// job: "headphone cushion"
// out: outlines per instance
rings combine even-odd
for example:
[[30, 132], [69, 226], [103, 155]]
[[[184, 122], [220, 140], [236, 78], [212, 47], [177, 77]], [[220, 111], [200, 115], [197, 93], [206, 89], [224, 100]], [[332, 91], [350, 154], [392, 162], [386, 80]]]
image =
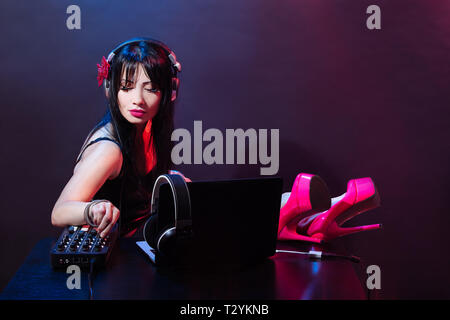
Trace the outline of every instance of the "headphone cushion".
[[165, 231], [165, 232], [159, 236], [159, 238], [155, 241], [159, 242], [159, 253], [171, 259], [175, 259], [177, 252], [179, 252], [178, 247], [179, 242], [176, 237], [176, 233], [175, 228], [171, 228], [166, 230]]
[[159, 248], [158, 252], [165, 256], [173, 258], [176, 253], [177, 244], [176, 237], [176, 233], [174, 228], [168, 229], [163, 232], [162, 234], [161, 230], [158, 230], [158, 214], [153, 214], [147, 221], [144, 227], [144, 235], [145, 239], [150, 246], [155, 249], [157, 249], [159, 241]]
[[166, 256], [172, 256], [174, 253], [176, 247], [175, 230], [171, 229], [164, 230], [164, 233], [159, 230], [158, 225], [158, 214], [153, 214], [147, 221], [144, 227], [144, 235], [147, 242], [152, 248], [157, 249], [159, 241], [159, 252]]
[[156, 249], [158, 237], [159, 236], [158, 223], [158, 214], [153, 214], [147, 221], [144, 227], [144, 237], [147, 242], [152, 248]]

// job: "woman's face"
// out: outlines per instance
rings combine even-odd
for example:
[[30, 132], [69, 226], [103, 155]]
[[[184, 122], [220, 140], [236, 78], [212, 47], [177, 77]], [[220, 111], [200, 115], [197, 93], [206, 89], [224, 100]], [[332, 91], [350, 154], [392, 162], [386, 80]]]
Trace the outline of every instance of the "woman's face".
[[143, 129], [148, 121], [153, 119], [153, 117], [157, 114], [161, 98], [161, 91], [153, 85], [150, 79], [146, 74], [142, 64], [139, 64], [136, 70], [136, 73], [133, 79], [128, 79], [127, 83], [125, 73], [121, 77], [121, 81], [117, 97], [120, 111], [124, 118], [131, 123], [136, 125], [139, 129]]

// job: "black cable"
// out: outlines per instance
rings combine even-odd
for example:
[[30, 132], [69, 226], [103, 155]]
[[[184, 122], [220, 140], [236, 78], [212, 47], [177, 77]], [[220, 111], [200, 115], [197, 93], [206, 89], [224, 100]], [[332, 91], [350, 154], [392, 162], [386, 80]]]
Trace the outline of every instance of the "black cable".
[[92, 300], [94, 299], [93, 294], [93, 287], [94, 269], [94, 265], [96, 261], [96, 258], [94, 257], [90, 259], [89, 264], [90, 264], [89, 269], [88, 277], [89, 293], [89, 299]]
[[310, 250], [309, 252], [296, 251], [284, 250], [276, 250], [277, 253], [287, 253], [302, 254], [307, 255], [310, 259], [314, 259], [335, 258], [340, 258], [349, 260], [353, 262], [358, 263], [360, 262], [360, 258], [352, 255], [351, 256], [341, 255], [342, 254], [326, 253], [326, 252]]

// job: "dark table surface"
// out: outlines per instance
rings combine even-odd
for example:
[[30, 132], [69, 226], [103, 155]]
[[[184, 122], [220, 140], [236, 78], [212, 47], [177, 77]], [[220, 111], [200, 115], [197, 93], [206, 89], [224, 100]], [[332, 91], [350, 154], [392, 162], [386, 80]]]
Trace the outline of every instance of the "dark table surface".
[[[178, 299], [182, 300], [199, 299], [280, 299], [287, 300], [310, 299], [366, 299], [367, 295], [355, 270], [356, 263], [342, 259], [324, 260], [311, 260], [302, 255], [286, 253], [278, 253], [263, 262], [238, 269], [222, 269], [182, 272], [172, 272], [155, 267], [136, 244], [137, 239], [125, 238], [119, 240], [106, 267], [97, 271], [93, 281], [93, 291], [94, 299]], [[68, 290], [66, 282], [70, 275], [64, 270], [55, 270], [51, 268], [49, 251], [56, 239], [46, 237], [38, 243], [0, 295], [0, 299], [89, 299], [88, 274], [82, 271], [81, 280], [81, 289]], [[336, 248], [327, 246], [323, 247], [299, 242], [279, 242], [276, 249], [308, 251], [312, 249], [336, 252]]]

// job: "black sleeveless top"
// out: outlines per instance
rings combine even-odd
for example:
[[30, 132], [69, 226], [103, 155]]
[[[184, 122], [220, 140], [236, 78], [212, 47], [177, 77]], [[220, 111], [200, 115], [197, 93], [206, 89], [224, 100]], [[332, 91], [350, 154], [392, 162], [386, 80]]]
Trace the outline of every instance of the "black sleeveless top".
[[[107, 180], [94, 196], [92, 200], [101, 199], [109, 200], [114, 206], [120, 210], [119, 226], [121, 236], [128, 237], [133, 235], [142, 228], [148, 217], [150, 216], [152, 183], [151, 173], [144, 177], [138, 177], [137, 181], [129, 175], [124, 160], [120, 173], [116, 178]], [[108, 140], [117, 144], [122, 151], [121, 145], [114, 139], [107, 137], [100, 137], [87, 144], [81, 151], [76, 161], [78, 163], [87, 147], [99, 141]]]

